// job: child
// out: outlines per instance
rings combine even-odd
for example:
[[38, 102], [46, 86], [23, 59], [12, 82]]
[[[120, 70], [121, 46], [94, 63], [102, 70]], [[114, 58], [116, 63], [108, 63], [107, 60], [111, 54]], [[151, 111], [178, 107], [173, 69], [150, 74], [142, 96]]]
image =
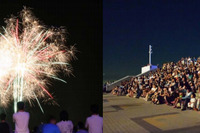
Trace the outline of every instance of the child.
[[191, 93], [191, 98], [189, 103], [188, 104], [188, 108], [193, 109], [195, 108], [195, 104], [196, 100], [193, 93], [192, 95]]

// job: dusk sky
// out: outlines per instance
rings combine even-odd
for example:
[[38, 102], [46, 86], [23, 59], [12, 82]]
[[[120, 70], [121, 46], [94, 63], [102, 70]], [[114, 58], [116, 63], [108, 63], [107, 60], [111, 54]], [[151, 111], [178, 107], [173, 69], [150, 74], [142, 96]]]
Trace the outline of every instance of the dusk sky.
[[152, 45], [153, 52], [152, 57], [152, 65], [160, 64], [160, 66], [165, 62], [174, 61], [178, 61], [182, 57], [199, 57], [200, 55], [200, 1], [196, 0], [191, 1], [189, 0], [143, 0], [126, 0], [128, 1], [120, 0], [104, 0], [103, 3], [103, 76], [104, 80], [109, 80], [118, 79], [124, 76], [129, 75], [135, 75], [141, 73], [141, 67], [148, 64], [148, 45]]

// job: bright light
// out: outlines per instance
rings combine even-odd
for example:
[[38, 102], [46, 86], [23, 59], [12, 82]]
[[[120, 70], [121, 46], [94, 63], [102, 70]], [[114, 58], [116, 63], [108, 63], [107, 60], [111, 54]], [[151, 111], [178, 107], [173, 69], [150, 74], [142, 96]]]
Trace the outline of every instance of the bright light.
[[53, 78], [65, 82], [65, 81], [57, 77], [57, 71], [61, 70], [66, 73], [71, 73], [71, 71], [69, 63], [74, 55], [75, 47], [67, 48], [65, 45], [65, 39], [64, 32], [62, 28], [44, 28], [44, 26], [39, 24], [40, 23], [37, 18], [32, 15], [31, 11], [25, 8], [20, 12], [20, 16], [11, 18], [6, 20], [6, 27], [2, 29], [4, 29], [4, 33], [0, 33], [0, 105], [6, 107], [11, 100], [14, 100], [14, 109], [16, 113], [16, 102], [23, 100], [27, 100], [31, 103], [32, 98], [36, 100], [42, 111], [43, 110], [39, 102], [38, 98], [42, 98], [49, 97], [53, 99], [52, 95], [48, 91], [46, 85], [48, 82], [48, 78]]

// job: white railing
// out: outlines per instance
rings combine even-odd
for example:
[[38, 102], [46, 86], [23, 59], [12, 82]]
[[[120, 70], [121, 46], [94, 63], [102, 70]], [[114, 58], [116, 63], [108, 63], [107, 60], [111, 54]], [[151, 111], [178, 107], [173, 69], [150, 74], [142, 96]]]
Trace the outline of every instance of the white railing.
[[[117, 80], [110, 84], [106, 86], [106, 90], [107, 92], [111, 91], [114, 87], [122, 85], [121, 84], [121, 82], [128, 80], [129, 80], [133, 77], [138, 77], [144, 75], [148, 75], [148, 74], [150, 71], [147, 71], [147, 72], [139, 74], [135, 76], [131, 76], [129, 75], [122, 78], [118, 80]], [[155, 71], [156, 69], [152, 70], [151, 71]]]

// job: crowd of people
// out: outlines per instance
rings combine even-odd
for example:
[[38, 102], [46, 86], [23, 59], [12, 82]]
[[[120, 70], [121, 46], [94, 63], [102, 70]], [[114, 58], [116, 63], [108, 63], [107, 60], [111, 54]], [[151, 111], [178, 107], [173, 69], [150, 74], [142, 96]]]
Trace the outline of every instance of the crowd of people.
[[129, 81], [123, 81], [120, 86], [117, 86], [110, 92], [114, 95], [124, 95], [137, 98], [142, 97], [147, 101], [151, 101], [151, 103], [153, 103], [157, 105], [160, 104], [165, 104], [173, 106], [175, 108], [181, 108], [182, 111], [188, 109], [192, 109], [198, 111], [200, 107], [200, 58], [196, 59], [197, 58], [186, 57], [188, 58], [182, 58], [178, 62], [174, 63], [175, 62], [164, 63], [162, 67], [150, 72], [150, 73], [138, 77], [134, 77]]
[[75, 128], [71, 120], [68, 119], [68, 112], [64, 110], [60, 112], [60, 120], [58, 123], [53, 115], [49, 115], [48, 121], [46, 124], [42, 124], [37, 127], [32, 131], [29, 130], [29, 123], [30, 115], [27, 111], [26, 113], [24, 106], [25, 107], [23, 102], [17, 102], [18, 112], [13, 114], [13, 121], [15, 124], [15, 129], [13, 132], [11, 125], [6, 120], [6, 115], [5, 113], [1, 113], [0, 116], [1, 121], [0, 124], [0, 133], [46, 133], [103, 133], [103, 118], [99, 116], [98, 111], [98, 106], [96, 105], [92, 105], [91, 108], [92, 115], [86, 119], [85, 125], [82, 121], [78, 122], [77, 126]]

